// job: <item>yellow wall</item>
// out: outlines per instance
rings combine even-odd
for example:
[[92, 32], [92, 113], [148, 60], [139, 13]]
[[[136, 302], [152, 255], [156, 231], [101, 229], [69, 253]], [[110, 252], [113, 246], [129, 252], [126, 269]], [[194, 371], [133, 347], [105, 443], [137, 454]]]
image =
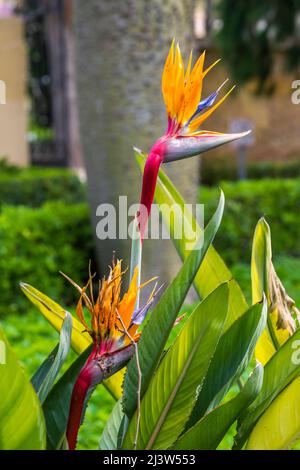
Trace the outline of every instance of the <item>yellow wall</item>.
[[25, 44], [23, 36], [23, 26], [22, 19], [18, 17], [0, 18], [0, 80], [4, 81], [6, 88], [6, 104], [0, 104], [0, 158], [5, 157], [12, 163], [25, 166], [28, 162], [28, 149], [26, 136], [27, 130], [27, 111], [26, 88], [26, 55]]

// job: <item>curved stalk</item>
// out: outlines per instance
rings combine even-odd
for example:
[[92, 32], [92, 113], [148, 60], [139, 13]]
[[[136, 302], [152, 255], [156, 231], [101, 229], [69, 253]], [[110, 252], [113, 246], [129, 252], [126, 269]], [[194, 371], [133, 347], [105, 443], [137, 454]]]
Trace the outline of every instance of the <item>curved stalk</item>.
[[75, 450], [77, 441], [78, 432], [82, 421], [85, 402], [88, 392], [97, 385], [124, 367], [135, 352], [134, 345], [130, 345], [125, 348], [109, 354], [99, 355], [97, 351], [98, 347], [95, 347], [87, 360], [80, 373], [73, 388], [66, 434], [69, 450]]
[[155, 192], [157, 178], [159, 169], [161, 164], [163, 160], [162, 152], [158, 150], [154, 150], [150, 152], [145, 164], [143, 175], [142, 187], [140, 203], [139, 226], [140, 224], [141, 241], [143, 241], [145, 232], [150, 214]]

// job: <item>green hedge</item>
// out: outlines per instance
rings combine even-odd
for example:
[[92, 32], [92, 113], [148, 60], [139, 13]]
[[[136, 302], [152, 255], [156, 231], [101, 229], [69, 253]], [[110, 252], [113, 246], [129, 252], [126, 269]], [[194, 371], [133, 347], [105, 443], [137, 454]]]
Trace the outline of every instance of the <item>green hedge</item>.
[[[271, 226], [273, 251], [277, 254], [283, 254], [300, 257], [300, 178], [286, 180], [282, 179], [272, 180], [268, 179], [264, 180], [237, 182], [233, 183], [224, 182], [220, 185], [224, 191], [226, 200], [224, 217], [216, 238], [215, 245], [225, 259], [230, 263], [243, 262], [249, 262], [251, 254], [251, 242], [255, 226], [259, 218], [264, 215]], [[205, 221], [210, 217], [217, 203], [219, 189], [200, 187], [200, 202], [205, 204]]]
[[66, 282], [59, 273], [59, 269], [68, 274], [78, 282], [83, 282], [87, 276], [89, 259], [93, 257], [92, 248], [93, 242], [92, 231], [89, 218], [88, 208], [86, 204], [74, 204], [66, 205], [63, 201], [58, 202], [49, 202], [40, 208], [34, 209], [33, 208], [4, 206], [0, 215], [0, 292], [0, 316], [9, 312], [25, 313], [29, 306], [28, 302], [21, 292], [18, 285], [20, 281], [28, 282], [58, 301], [68, 305], [77, 297], [73, 287]]
[[22, 205], [32, 207], [38, 207], [48, 201], [55, 200], [62, 200], [66, 203], [75, 203], [85, 201], [85, 190], [84, 185], [80, 182], [78, 178], [71, 170], [66, 169], [38, 168], [32, 167], [24, 169], [17, 169], [9, 171], [5, 170], [0, 171], [0, 208], [4, 205]]
[[[209, 159], [208, 157], [203, 159], [203, 163], [201, 167], [201, 183], [210, 186], [214, 186], [222, 181], [237, 181], [237, 166], [233, 164], [232, 157], [225, 157], [214, 159]], [[253, 164], [249, 164], [247, 168], [247, 179], [278, 178], [291, 178], [300, 177], [300, 160], [281, 163], [273, 162], [269, 162]]]

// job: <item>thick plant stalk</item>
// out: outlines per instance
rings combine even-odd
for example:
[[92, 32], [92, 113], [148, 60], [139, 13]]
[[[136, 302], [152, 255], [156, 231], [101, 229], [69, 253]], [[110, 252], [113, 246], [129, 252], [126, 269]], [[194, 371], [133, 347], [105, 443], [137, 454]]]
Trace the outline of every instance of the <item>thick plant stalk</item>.
[[76, 446], [78, 433], [82, 418], [86, 398], [89, 391], [94, 387], [124, 367], [135, 352], [134, 345], [131, 344], [127, 347], [110, 354], [99, 355], [96, 348], [94, 348], [82, 369], [77, 379], [72, 392], [71, 402], [66, 434], [69, 450], [75, 450]]
[[144, 170], [140, 203], [142, 207], [140, 208], [139, 223], [140, 227], [141, 239], [143, 241], [145, 232], [150, 214], [152, 204], [154, 197], [157, 178], [159, 169], [161, 164], [163, 160], [163, 148], [156, 145], [150, 152], [146, 162]]

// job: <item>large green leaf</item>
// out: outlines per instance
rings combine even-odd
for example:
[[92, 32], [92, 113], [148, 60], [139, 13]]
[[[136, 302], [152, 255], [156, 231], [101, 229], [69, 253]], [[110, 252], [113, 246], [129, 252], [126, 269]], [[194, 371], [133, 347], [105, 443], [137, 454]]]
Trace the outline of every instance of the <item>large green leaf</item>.
[[287, 449], [300, 437], [300, 402], [299, 398], [300, 390], [300, 377], [298, 377], [282, 391], [267, 409], [255, 426], [248, 440], [246, 450], [276, 450]]
[[[65, 318], [66, 310], [47, 296], [37, 289], [26, 283], [21, 283], [21, 289], [27, 297], [38, 309], [54, 328], [59, 332], [60, 332], [64, 318]], [[88, 346], [92, 344], [92, 340], [89, 334], [84, 329], [83, 325], [73, 316], [71, 316], [72, 320], [72, 325], [71, 346], [77, 354], [81, 354]], [[114, 398], [119, 399], [122, 394], [122, 385], [124, 377], [124, 371], [119, 371], [113, 376], [103, 382], [104, 386], [107, 388]]]
[[206, 412], [218, 405], [225, 395], [234, 381], [239, 377], [248, 365], [253, 355], [256, 344], [266, 325], [267, 309], [266, 302], [262, 302], [253, 306], [232, 324], [226, 332], [222, 336], [220, 340], [201, 389], [199, 392], [196, 403], [188, 423], [187, 427], [194, 425]]
[[[217, 210], [206, 228], [204, 234], [204, 242], [201, 238], [193, 251], [192, 250], [175, 278], [165, 291], [158, 303], [153, 310], [150, 319], [144, 328], [138, 345], [140, 366], [142, 373], [141, 397], [146, 389], [158, 363], [171, 330], [190, 287], [205, 255], [219, 227], [222, 217], [224, 206], [224, 196], [222, 192]], [[138, 375], [137, 365], [135, 357], [133, 357], [128, 366], [124, 384], [124, 389], [123, 408], [126, 415], [130, 418], [136, 409], [137, 399]]]
[[[195, 401], [197, 387], [202, 383], [222, 332], [228, 311], [228, 297], [229, 293], [228, 284], [226, 283], [221, 285], [198, 305], [191, 315], [175, 341], [162, 360], [146, 391], [141, 403], [140, 423], [136, 449], [166, 449], [172, 445], [181, 433]], [[137, 411], [130, 422], [122, 448], [129, 449], [133, 448], [137, 424]]]
[[[294, 328], [288, 328], [288, 322], [293, 323], [293, 319], [289, 319], [289, 313], [284, 310], [284, 321], [280, 321], [280, 310], [277, 306], [282, 304], [282, 298], [275, 298], [271, 291], [271, 279], [275, 280], [276, 274], [272, 262], [272, 258], [271, 235], [270, 228], [265, 219], [261, 218], [257, 223], [254, 234], [252, 247], [251, 270], [252, 292], [252, 300], [254, 304], [263, 298], [264, 293], [267, 299], [269, 309], [266, 328], [258, 342], [255, 354], [258, 360], [263, 364], [265, 364], [294, 331]], [[282, 295], [279, 288], [278, 294]], [[277, 279], [275, 284], [279, 285]]]
[[[261, 300], [265, 293], [269, 306], [269, 298], [268, 285], [270, 273], [272, 254], [270, 233], [270, 229], [264, 218], [261, 218], [258, 223], [255, 229], [252, 246], [251, 269], [252, 295], [252, 302], [255, 303]], [[257, 358], [262, 364], [266, 363], [276, 350], [270, 336], [273, 330], [272, 325], [271, 326], [271, 332], [267, 325], [257, 345], [255, 354]]]
[[[66, 310], [47, 296], [29, 284], [21, 283], [20, 285], [23, 292], [27, 297], [39, 310], [43, 315], [56, 330], [60, 332], [64, 318], [66, 314]], [[71, 343], [72, 347], [76, 353], [80, 354], [92, 343], [92, 339], [84, 329], [83, 325], [72, 315], [72, 336]]]
[[[197, 223], [182, 197], [164, 172], [160, 168], [155, 195], [155, 200], [160, 206], [163, 218], [170, 232], [174, 244], [182, 260], [185, 260], [189, 252], [188, 247], [195, 231], [202, 234], [202, 230]], [[234, 277], [220, 256], [216, 251], [213, 246], [210, 246], [194, 280], [194, 286], [200, 297], [204, 298], [211, 292], [221, 283]], [[229, 313], [226, 328], [248, 308], [245, 298], [237, 282], [234, 279], [230, 286], [229, 301]], [[180, 238], [175, 238], [175, 228], [182, 220], [184, 220], [184, 237]], [[135, 154], [141, 171], [143, 172], [146, 156], [137, 150]], [[174, 212], [174, 218], [170, 220], [167, 208], [174, 207], [176, 204], [180, 210]]]
[[42, 364], [33, 377], [31, 381], [37, 393], [41, 403], [43, 403], [48, 395], [62, 366], [66, 360], [70, 347], [72, 327], [72, 317], [67, 311], [65, 317], [60, 333], [60, 340], [58, 346]]
[[45, 424], [43, 415], [38, 398], [32, 386], [26, 377], [15, 356], [3, 333], [0, 328], [0, 389], [1, 393], [0, 408], [0, 450], [44, 450], [46, 441]]
[[258, 394], [262, 386], [263, 372], [263, 367], [259, 364], [250, 376], [247, 382], [239, 394], [229, 401], [215, 408], [200, 420], [184, 434], [182, 435], [173, 447], [173, 449], [180, 450], [212, 450], [216, 449], [230, 427], [245, 408], [251, 404]]
[[77, 358], [54, 386], [45, 401], [43, 407], [46, 422], [47, 434], [47, 448], [53, 450], [60, 448], [63, 442], [66, 430], [69, 412], [72, 390], [78, 376], [92, 349], [92, 345]]
[[272, 356], [265, 366], [263, 384], [260, 394], [250, 407], [246, 409], [239, 419], [238, 425], [237, 447], [242, 447], [249, 435], [255, 424], [259, 418], [283, 389], [296, 377], [300, 374], [300, 358], [298, 349], [300, 342], [300, 329]]
[[117, 448], [119, 431], [124, 414], [122, 408], [121, 399], [115, 405], [110, 416], [108, 420], [101, 436], [99, 446], [101, 450], [116, 450]]

